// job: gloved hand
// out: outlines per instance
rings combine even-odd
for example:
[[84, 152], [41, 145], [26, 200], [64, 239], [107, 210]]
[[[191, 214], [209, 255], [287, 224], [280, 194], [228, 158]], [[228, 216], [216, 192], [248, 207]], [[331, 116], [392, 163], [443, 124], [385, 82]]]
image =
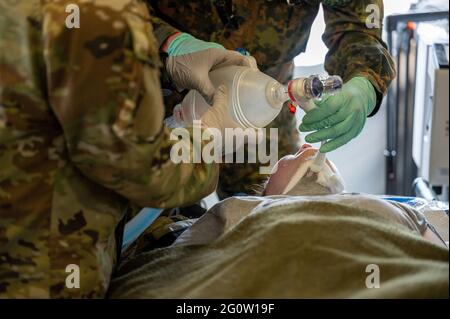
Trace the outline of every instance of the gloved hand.
[[168, 41], [166, 50], [169, 56], [166, 63], [166, 69], [173, 83], [177, 90], [191, 89], [195, 89], [204, 97], [207, 102], [211, 104], [215, 90], [215, 88], [211, 82], [209, 76], [209, 72], [215, 69], [232, 65], [247, 66], [251, 66], [249, 59], [237, 52], [225, 49], [220, 44], [199, 40], [188, 34], [184, 33], [180, 33]]
[[228, 94], [226, 85], [221, 85], [216, 89], [213, 100], [213, 106], [208, 108], [201, 118], [203, 128], [206, 129], [211, 128], [215, 128], [219, 130], [223, 137], [225, 136], [225, 129], [238, 127], [238, 124], [231, 119], [228, 113]]
[[315, 143], [325, 141], [329, 141], [320, 147], [320, 152], [325, 153], [332, 151], [340, 147], [359, 135], [363, 128], [367, 117], [373, 110], [376, 104], [377, 98], [375, 90], [370, 81], [363, 77], [354, 77], [344, 85], [341, 91], [335, 95], [324, 97], [322, 101], [315, 101], [316, 107], [305, 115], [299, 130], [303, 132], [317, 131], [317, 132], [307, 135], [305, 139], [307, 143]]

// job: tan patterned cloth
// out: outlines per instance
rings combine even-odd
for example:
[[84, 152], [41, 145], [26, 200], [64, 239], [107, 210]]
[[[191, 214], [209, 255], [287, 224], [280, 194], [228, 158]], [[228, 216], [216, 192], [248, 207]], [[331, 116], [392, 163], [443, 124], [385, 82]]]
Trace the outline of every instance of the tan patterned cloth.
[[[121, 266], [117, 277], [112, 282], [110, 293], [111, 298], [449, 298], [449, 260], [448, 249], [434, 244], [422, 238], [421, 234], [426, 228], [425, 220], [421, 214], [402, 205], [388, 203], [373, 197], [349, 195], [332, 195], [323, 197], [281, 197], [264, 198], [258, 197], [230, 198], [215, 206], [190, 229], [182, 234], [174, 246], [138, 255]], [[379, 268], [379, 288], [369, 288], [366, 284], [373, 265]]]

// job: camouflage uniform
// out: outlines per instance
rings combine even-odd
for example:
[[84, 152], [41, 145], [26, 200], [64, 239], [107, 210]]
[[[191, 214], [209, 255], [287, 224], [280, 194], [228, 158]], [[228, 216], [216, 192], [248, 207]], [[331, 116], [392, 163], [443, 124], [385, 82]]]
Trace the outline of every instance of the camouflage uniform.
[[[168, 157], [172, 144], [162, 123], [164, 110], [159, 83], [159, 57], [148, 10], [144, 4], [136, 0], [13, 0], [0, 1], [0, 297], [103, 297], [116, 262], [116, 240], [114, 232], [130, 201], [140, 206], [171, 207], [194, 202], [211, 192], [217, 185], [218, 165], [188, 164], [175, 165]], [[66, 267], [69, 263], [78, 265], [81, 273], [80, 289], [66, 289]], [[81, 12], [81, 29], [66, 28], [67, 4], [77, 4]]]
[[[366, 20], [370, 13], [365, 11], [369, 5], [377, 5], [383, 13], [383, 0], [304, 0], [295, 6], [288, 6], [285, 0], [233, 0], [236, 15], [240, 25], [237, 30], [223, 24], [211, 0], [186, 1], [176, 0], [155, 0], [150, 2], [153, 11], [152, 20], [157, 38], [160, 44], [169, 35], [179, 30], [190, 33], [200, 39], [222, 43], [227, 49], [245, 48], [257, 59], [260, 69], [284, 82], [289, 78], [293, 58], [305, 50], [311, 27], [322, 3], [327, 27], [322, 38], [329, 49], [324, 66], [329, 74], [338, 74], [346, 81], [356, 76], [364, 76], [370, 80], [378, 93], [378, 104], [371, 116], [376, 113], [391, 81], [395, 75], [394, 64], [381, 37], [381, 29], [367, 29]], [[223, 196], [239, 192], [251, 192], [254, 185], [262, 182], [266, 177], [257, 173], [260, 164], [228, 164], [221, 168], [219, 185]], [[295, 152], [298, 135], [295, 120], [285, 108], [270, 127], [279, 127], [279, 156]]]

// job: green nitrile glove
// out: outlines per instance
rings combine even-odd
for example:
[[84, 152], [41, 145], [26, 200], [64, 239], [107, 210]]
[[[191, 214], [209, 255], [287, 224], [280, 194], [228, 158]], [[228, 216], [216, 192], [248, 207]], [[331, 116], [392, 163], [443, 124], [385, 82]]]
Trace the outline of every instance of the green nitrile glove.
[[181, 33], [173, 39], [169, 45], [167, 52], [169, 56], [179, 56], [193, 53], [205, 50], [214, 48], [221, 49], [226, 49], [222, 45], [212, 42], [208, 42], [201, 40], [197, 39], [191, 35], [186, 33]]
[[376, 93], [374, 88], [370, 81], [363, 77], [354, 77], [344, 85], [341, 91], [335, 95], [324, 97], [322, 101], [315, 101], [316, 107], [305, 115], [299, 130], [303, 132], [318, 131], [306, 136], [305, 140], [309, 143], [326, 142], [320, 149], [320, 152], [325, 153], [332, 151], [342, 146], [360, 134], [365, 124], [366, 118], [373, 110], [376, 105], [377, 99]]

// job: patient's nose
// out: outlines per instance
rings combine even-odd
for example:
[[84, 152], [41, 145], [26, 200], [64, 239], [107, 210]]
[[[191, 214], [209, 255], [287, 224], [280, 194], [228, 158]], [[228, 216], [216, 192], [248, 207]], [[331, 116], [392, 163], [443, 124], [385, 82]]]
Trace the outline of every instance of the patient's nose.
[[302, 145], [297, 153], [297, 154], [305, 150], [305, 149], [312, 148], [312, 145], [306, 143]]

